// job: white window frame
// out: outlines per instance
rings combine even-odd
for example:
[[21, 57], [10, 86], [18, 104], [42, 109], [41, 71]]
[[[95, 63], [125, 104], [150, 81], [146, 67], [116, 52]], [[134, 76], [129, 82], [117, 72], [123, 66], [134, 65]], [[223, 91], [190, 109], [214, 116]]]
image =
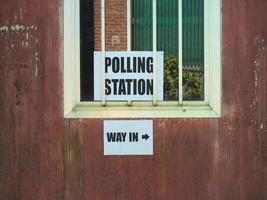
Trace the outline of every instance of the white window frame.
[[[179, 102], [171, 101], [157, 102], [155, 96], [152, 102], [107, 102], [103, 97], [101, 102], [80, 102], [80, 31], [79, 14], [80, 16], [79, 0], [64, 0], [63, 24], [64, 28], [63, 40], [64, 58], [63, 57], [64, 67], [63, 77], [64, 83], [64, 117], [67, 118], [217, 118], [221, 117], [221, 28], [221, 4], [220, 0], [204, 0], [204, 44], [205, 48], [204, 53], [204, 101], [182, 101], [182, 96], [180, 91]], [[130, 0], [127, 0], [127, 50], [130, 51], [131, 47], [130, 45], [131, 41], [130, 37], [131, 33], [130, 26], [130, 21], [131, 15]], [[156, 45], [155, 38], [155, 26], [156, 22], [153, 20], [153, 51], [155, 54]], [[105, 38], [105, 27], [102, 27], [102, 38]], [[154, 19], [155, 19], [155, 4], [156, 0], [153, 0]], [[180, 58], [179, 69], [182, 72], [182, 64]], [[102, 12], [104, 10], [104, 4], [105, 0], [101, 0], [102, 2]], [[105, 52], [104, 42], [101, 47], [103, 52]], [[105, 19], [103, 12], [102, 13], [102, 24]], [[179, 90], [181, 91], [181, 77], [179, 78], [180, 86]], [[180, 6], [182, 0], [178, 0]], [[180, 30], [179, 38], [182, 38]], [[179, 47], [181, 52], [181, 41]]]

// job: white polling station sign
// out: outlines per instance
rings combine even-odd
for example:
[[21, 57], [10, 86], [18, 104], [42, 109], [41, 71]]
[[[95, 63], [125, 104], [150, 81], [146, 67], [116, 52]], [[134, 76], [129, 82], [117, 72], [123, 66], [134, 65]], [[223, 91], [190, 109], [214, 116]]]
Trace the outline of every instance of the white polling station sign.
[[[105, 55], [105, 61], [104, 65], [105, 69], [105, 88], [106, 100], [113, 100], [117, 101], [124, 100], [152, 100], [153, 96], [153, 53], [150, 51], [133, 51], [129, 52], [119, 51], [106, 51], [104, 57]], [[101, 58], [102, 52], [94, 52], [94, 100], [96, 101], [101, 100]], [[157, 100], [163, 100], [163, 52], [157, 52], [156, 62], [157, 66]]]
[[153, 120], [104, 120], [104, 130], [103, 134], [104, 142], [104, 155], [153, 155]]

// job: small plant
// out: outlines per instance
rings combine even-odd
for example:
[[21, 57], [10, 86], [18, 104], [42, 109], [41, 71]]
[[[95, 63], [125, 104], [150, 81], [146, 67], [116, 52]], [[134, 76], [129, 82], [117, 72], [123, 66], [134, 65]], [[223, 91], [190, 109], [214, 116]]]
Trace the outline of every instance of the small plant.
[[164, 99], [167, 100], [177, 100], [178, 96], [178, 85], [179, 81], [178, 77], [178, 62], [175, 56], [174, 55], [170, 55], [165, 57], [164, 68]]
[[[166, 56], [165, 60], [164, 69], [164, 99], [167, 100], [177, 100], [178, 98], [178, 90], [179, 78], [178, 63], [177, 58], [173, 55], [169, 55], [171, 56]], [[183, 68], [183, 82], [184, 96], [184, 100], [201, 100], [202, 96], [202, 73], [200, 67], [194, 67], [193, 69], [187, 68]]]

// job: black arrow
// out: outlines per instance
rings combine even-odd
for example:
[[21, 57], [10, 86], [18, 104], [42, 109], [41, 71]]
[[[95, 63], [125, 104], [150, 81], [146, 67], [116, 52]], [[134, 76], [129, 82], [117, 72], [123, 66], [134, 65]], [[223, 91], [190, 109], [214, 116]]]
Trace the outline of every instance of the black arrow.
[[145, 135], [142, 135], [142, 139], [143, 139], [147, 140], [149, 137], [150, 136], [146, 133]]

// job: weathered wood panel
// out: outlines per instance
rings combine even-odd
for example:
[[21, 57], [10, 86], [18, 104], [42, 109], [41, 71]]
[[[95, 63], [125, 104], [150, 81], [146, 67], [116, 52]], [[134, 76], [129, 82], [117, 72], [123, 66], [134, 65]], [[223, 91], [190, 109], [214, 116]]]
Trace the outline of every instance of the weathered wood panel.
[[156, 154], [152, 157], [103, 157], [102, 130], [102, 120], [80, 120], [71, 121], [71, 189], [71, 199], [86, 199], [90, 197], [94, 199], [214, 199], [221, 200], [254, 199], [261, 200], [267, 198], [267, 164], [266, 160], [267, 144], [266, 138], [267, 100], [267, 52], [266, 48], [267, 34], [267, 2], [263, 0], [222, 0], [223, 29], [222, 33], [223, 55], [223, 117], [219, 120], [155, 120], [154, 143]]
[[34, 0], [30, 1], [22, 0], [0, 0], [0, 144], [0, 189], [1, 199], [5, 200], [14, 199], [64, 199], [65, 192], [64, 167], [65, 169], [64, 160], [62, 156], [64, 148], [61, 145], [64, 134], [68, 134], [68, 126], [64, 129], [62, 109], [62, 67], [60, 63], [60, 43], [61, 39], [60, 26], [60, 1], [56, 0], [52, 1], [46, 1]]
[[222, 126], [219, 136], [219, 171], [218, 176], [219, 199], [266, 199], [266, 156], [264, 162], [264, 155], [267, 151], [266, 146], [261, 144], [266, 144], [266, 126], [267, 108], [266, 104], [267, 100], [267, 86], [266, 82], [267, 76], [267, 53], [266, 49], [267, 39], [267, 20], [266, 16], [267, 2], [263, 0], [247, 0], [243, 1], [235, 0], [224, 0], [222, 5], [223, 27], [222, 35], [223, 39], [223, 110]]
[[223, 117], [219, 120], [154, 120], [154, 156], [117, 156], [103, 157], [102, 120], [63, 120], [62, 103], [62, 78], [60, 20], [60, 1], [20, 0], [0, 1], [0, 189], [1, 199], [133, 199], [183, 199], [228, 200], [262, 200], [267, 199], [267, 60], [267, 0], [222, 0], [223, 30], [222, 34], [223, 54]]
[[103, 156], [103, 120], [73, 120], [71, 123], [71, 182], [71, 199], [154, 199], [215, 199], [215, 184], [218, 147], [217, 142], [219, 125], [218, 120], [154, 120], [154, 156]]

